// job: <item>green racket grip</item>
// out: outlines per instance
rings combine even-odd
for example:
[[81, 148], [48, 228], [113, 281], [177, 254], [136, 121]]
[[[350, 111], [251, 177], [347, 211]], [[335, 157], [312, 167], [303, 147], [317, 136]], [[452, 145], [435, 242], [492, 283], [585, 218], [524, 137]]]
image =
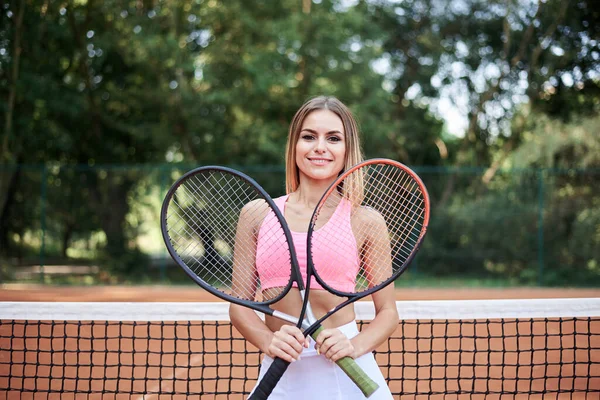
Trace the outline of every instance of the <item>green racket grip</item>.
[[[251, 395], [247, 400], [266, 400], [269, 396], [290, 364], [291, 363], [276, 357], [273, 362]], [[367, 399], [380, 387], [377, 383], [373, 381], [351, 357], [345, 357], [335, 362], [357, 386]], [[315, 341], [319, 334], [324, 328], [320, 326], [310, 335]]]
[[[336, 363], [357, 386], [368, 399], [379, 387], [379, 385], [369, 377], [353, 358], [347, 356], [336, 361]], [[315, 341], [320, 332], [324, 330], [324, 329], [321, 325], [310, 335]]]

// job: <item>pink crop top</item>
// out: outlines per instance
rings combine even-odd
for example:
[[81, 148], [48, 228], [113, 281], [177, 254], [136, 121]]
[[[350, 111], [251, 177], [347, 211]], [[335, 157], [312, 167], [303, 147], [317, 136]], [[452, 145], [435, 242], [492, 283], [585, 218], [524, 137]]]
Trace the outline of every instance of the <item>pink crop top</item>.
[[[333, 288], [344, 292], [353, 293], [360, 264], [356, 240], [352, 232], [350, 217], [351, 205], [347, 200], [342, 200], [326, 224], [313, 233], [312, 244], [314, 253], [313, 258], [315, 268], [320, 277]], [[261, 283], [262, 289], [285, 286], [289, 280], [287, 273], [291, 268], [275, 268], [275, 264], [284, 261], [289, 263], [289, 256], [277, 253], [274, 248], [279, 249], [279, 252], [287, 252], [283, 231], [278, 226], [275, 214], [271, 212], [265, 219], [260, 227], [257, 239], [256, 258], [256, 267]], [[297, 232], [291, 231], [292, 237], [302, 278], [306, 282], [307, 258], [307, 232]], [[273, 200], [283, 215], [288, 195]], [[339, 242], [335, 244], [336, 252], [332, 252], [324, 242], [336, 238]], [[316, 289], [323, 289], [313, 277], [310, 287]], [[336, 256], [338, 252], [342, 254], [350, 254], [355, 256], [347, 258]], [[273, 241], [282, 243], [273, 247]], [[339, 232], [349, 232], [350, 234], [340, 235]], [[293, 286], [298, 287], [295, 282]], [[277, 231], [277, 235], [272, 234]]]

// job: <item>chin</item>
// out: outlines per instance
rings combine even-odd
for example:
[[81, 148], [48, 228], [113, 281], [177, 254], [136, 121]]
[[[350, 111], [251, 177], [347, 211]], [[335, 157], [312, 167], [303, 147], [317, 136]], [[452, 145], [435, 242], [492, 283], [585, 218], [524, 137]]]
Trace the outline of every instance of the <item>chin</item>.
[[337, 178], [339, 174], [335, 172], [331, 171], [326, 172], [316, 173], [307, 174], [308, 177], [314, 180], [331, 180]]

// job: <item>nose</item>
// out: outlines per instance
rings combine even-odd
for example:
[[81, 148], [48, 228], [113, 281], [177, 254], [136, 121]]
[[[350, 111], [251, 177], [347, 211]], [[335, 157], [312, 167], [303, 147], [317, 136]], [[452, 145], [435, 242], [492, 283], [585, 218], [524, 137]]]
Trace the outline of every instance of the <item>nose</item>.
[[320, 154], [325, 153], [327, 149], [327, 145], [326, 138], [322, 137], [319, 137], [316, 142], [315, 152], [320, 153]]

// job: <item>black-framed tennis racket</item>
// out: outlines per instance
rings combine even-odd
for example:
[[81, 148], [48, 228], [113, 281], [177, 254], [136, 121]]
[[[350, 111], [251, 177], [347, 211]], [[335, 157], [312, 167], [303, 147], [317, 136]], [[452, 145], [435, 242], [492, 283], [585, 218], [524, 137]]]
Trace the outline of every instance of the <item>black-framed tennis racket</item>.
[[[305, 330], [314, 321], [305, 284], [300, 273], [290, 231], [281, 212], [263, 188], [251, 178], [236, 170], [219, 166], [208, 166], [195, 169], [181, 176], [167, 192], [161, 208], [161, 230], [168, 252], [189, 277], [202, 287], [220, 298], [287, 321]], [[374, 392], [378, 387], [355, 362], [352, 358], [347, 357], [338, 361], [338, 365], [349, 375], [367, 396]], [[295, 282], [303, 298], [303, 305], [299, 318], [274, 310], [269, 306], [287, 295]], [[261, 290], [261, 280], [256, 268], [257, 241], [260, 234], [262, 239], [261, 251], [269, 255], [269, 267], [264, 267], [263, 278], [280, 282], [277, 286]], [[269, 395], [258, 391], [253, 398], [266, 399]]]
[[[308, 266], [307, 287], [313, 275], [324, 289], [345, 299], [337, 306], [304, 330], [304, 334], [316, 337], [322, 329], [321, 322], [342, 308], [383, 288], [391, 283], [405, 271], [415, 256], [424, 238], [428, 226], [430, 203], [426, 187], [416, 173], [401, 163], [386, 159], [371, 159], [358, 164], [342, 174], [327, 190], [320, 200], [312, 216], [307, 235]], [[274, 362], [256, 389], [270, 394], [274, 386], [289, 364], [280, 359], [276, 366]], [[351, 284], [347, 283], [349, 276], [352, 280]]]

